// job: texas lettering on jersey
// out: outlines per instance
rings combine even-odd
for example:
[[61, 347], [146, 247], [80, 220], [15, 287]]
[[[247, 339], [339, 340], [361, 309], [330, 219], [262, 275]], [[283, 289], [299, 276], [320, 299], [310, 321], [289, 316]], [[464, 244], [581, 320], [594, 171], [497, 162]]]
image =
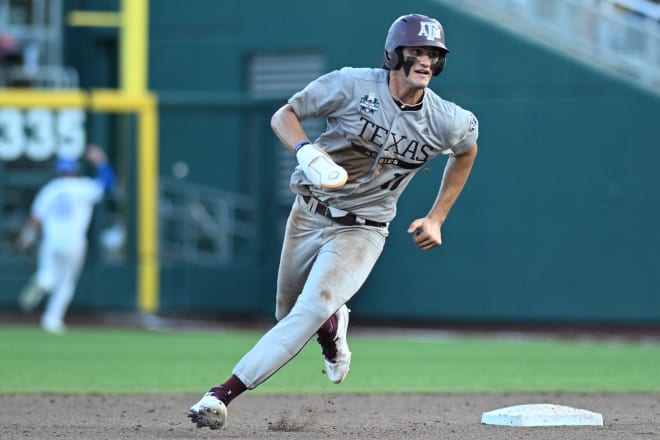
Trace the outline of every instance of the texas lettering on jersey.
[[[357, 136], [385, 151], [390, 151], [399, 156], [407, 158], [415, 162], [413, 169], [428, 161], [430, 156], [429, 151], [434, 148], [430, 145], [414, 139], [410, 139], [404, 135], [400, 135], [385, 128], [362, 116], [360, 117], [363, 126]], [[408, 164], [402, 168], [412, 168], [409, 166], [414, 164]]]

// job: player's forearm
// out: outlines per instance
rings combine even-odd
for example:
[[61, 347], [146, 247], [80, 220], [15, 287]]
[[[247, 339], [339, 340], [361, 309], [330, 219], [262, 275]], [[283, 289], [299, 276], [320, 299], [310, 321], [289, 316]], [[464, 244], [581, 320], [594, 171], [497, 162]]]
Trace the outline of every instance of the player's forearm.
[[294, 146], [300, 142], [308, 140], [307, 135], [306, 135], [298, 118], [289, 104], [286, 104], [275, 112], [271, 119], [271, 126], [274, 132], [286, 148], [293, 152], [294, 152]]
[[35, 217], [30, 217], [28, 221], [21, 230], [18, 238], [17, 245], [20, 250], [25, 250], [32, 246], [36, 242], [37, 236], [38, 231], [40, 226], [40, 221]]
[[87, 160], [97, 169], [97, 177], [103, 186], [106, 193], [110, 192], [114, 189], [116, 182], [114, 171], [108, 160], [107, 156], [101, 147], [95, 144], [91, 144], [87, 146], [86, 156]]
[[113, 170], [109, 162], [104, 162], [96, 165], [98, 176], [98, 178], [101, 182], [104, 188], [105, 192], [111, 192], [114, 188], [116, 184], [116, 178]]
[[472, 149], [462, 155], [450, 157], [445, 168], [440, 189], [433, 206], [427, 216], [440, 224], [444, 223], [447, 216], [463, 189], [468, 179], [477, 154], [477, 146], [475, 145]]

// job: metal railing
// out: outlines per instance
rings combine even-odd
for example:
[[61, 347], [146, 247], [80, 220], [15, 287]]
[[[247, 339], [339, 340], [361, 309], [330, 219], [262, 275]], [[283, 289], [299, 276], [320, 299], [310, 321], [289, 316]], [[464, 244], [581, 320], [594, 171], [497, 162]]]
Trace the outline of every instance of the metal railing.
[[78, 73], [73, 67], [67, 66], [47, 66], [41, 65], [37, 66], [32, 69], [28, 69], [24, 65], [8, 67], [4, 73], [4, 80], [5, 84], [15, 87], [25, 87], [51, 89], [75, 89], [79, 87], [79, 78]]
[[173, 178], [160, 177], [159, 186], [159, 234], [160, 256], [162, 262], [184, 262], [208, 266], [220, 266], [230, 263], [237, 257], [239, 244], [248, 242], [257, 234], [256, 219], [256, 201], [251, 197]]
[[0, 33], [11, 40], [15, 47], [8, 49], [4, 56], [0, 53], [0, 87], [12, 87], [66, 89], [77, 88], [79, 84], [78, 72], [72, 67], [63, 65], [63, 0], [0, 0]]
[[465, 0], [458, 2], [447, 0], [435, 0], [466, 11], [484, 20], [498, 24], [516, 33], [521, 34], [549, 47], [563, 52], [579, 60], [601, 68], [639, 84], [660, 94], [660, 4], [645, 0]]

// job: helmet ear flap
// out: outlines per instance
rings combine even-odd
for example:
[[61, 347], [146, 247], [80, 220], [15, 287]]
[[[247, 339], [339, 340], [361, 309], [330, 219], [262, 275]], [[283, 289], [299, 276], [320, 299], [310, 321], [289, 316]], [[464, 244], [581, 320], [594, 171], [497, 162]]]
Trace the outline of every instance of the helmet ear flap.
[[391, 59], [391, 58], [387, 50], [385, 50], [384, 53], [382, 64], [382, 68], [387, 69], [389, 69], [389, 63]]
[[395, 52], [396, 58], [396, 63], [393, 69], [393, 70], [397, 70], [403, 66], [404, 60], [403, 51], [401, 47], [397, 47], [394, 52]]
[[390, 70], [397, 70], [402, 66], [404, 61], [403, 56], [403, 52], [401, 47], [397, 47], [391, 52], [386, 49], [384, 53], [383, 68]]
[[434, 64], [432, 68], [433, 72], [433, 76], [438, 76], [443, 70], [445, 66], [446, 62], [446, 52], [443, 52], [436, 63]]

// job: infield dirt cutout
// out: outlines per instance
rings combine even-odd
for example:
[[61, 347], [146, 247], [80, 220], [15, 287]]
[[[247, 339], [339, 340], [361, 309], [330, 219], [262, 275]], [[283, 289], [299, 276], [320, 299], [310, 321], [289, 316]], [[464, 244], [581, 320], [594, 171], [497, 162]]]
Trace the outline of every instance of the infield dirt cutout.
[[[660, 439], [660, 393], [610, 394], [570, 393], [514, 394], [492, 394], [308, 395], [270, 395], [248, 392], [230, 404], [227, 424], [221, 430], [197, 429], [186, 416], [188, 408], [199, 399], [200, 395], [0, 395], [0, 437], [4, 440], [27, 439], [104, 439], [108, 440], [191, 439], [368, 439], [383, 440], [406, 439], [509, 440], [525, 439], [580, 440]], [[506, 406], [533, 403], [553, 403], [602, 412], [605, 426], [513, 427], [484, 425], [480, 423], [482, 412]]]

